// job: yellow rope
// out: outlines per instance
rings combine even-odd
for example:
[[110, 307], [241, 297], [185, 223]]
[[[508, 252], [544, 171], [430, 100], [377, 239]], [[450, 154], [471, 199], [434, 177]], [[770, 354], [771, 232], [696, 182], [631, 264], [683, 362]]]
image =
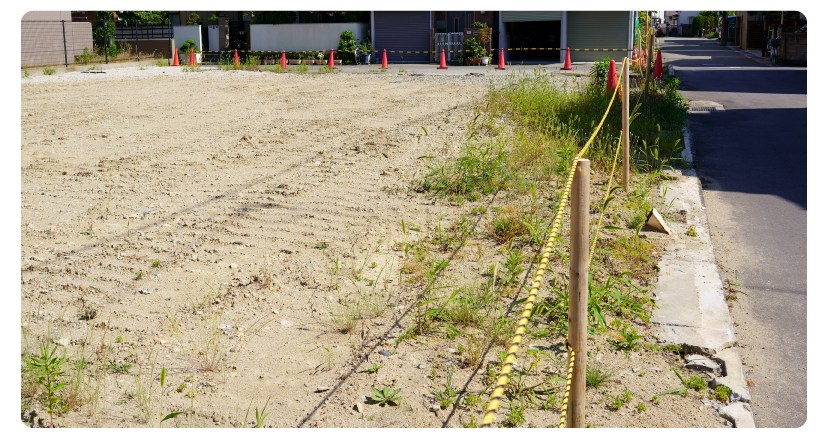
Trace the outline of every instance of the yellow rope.
[[566, 381], [566, 386], [561, 407], [561, 412], [559, 428], [565, 428], [567, 417], [568, 402], [571, 389], [573, 372], [575, 361], [575, 352], [571, 346], [566, 341], [566, 344], [569, 350], [569, 360]]
[[495, 383], [495, 388], [492, 392], [480, 427], [489, 427], [493, 422], [510, 375], [512, 371], [514, 361], [531, 315], [534, 303], [553, 248], [554, 242], [559, 230], [559, 223], [564, 213], [577, 164], [581, 157], [587, 150], [604, 123], [616, 96], [617, 88], [613, 93], [609, 104], [599, 124], [584, 146], [575, 156], [570, 168], [557, 213], [552, 223], [547, 242], [541, 253], [541, 260], [527, 298], [513, 337], [500, 373]]

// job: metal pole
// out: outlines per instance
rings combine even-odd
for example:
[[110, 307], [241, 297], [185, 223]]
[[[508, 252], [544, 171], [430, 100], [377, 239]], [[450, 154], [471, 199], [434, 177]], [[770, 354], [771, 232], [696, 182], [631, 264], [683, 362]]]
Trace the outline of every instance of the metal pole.
[[630, 182], [630, 167], [629, 144], [629, 138], [630, 134], [629, 129], [629, 119], [630, 113], [629, 109], [630, 87], [630, 81], [629, 77], [630, 69], [629, 65], [630, 61], [627, 57], [623, 65], [624, 70], [623, 75], [622, 87], [623, 91], [622, 110], [622, 136], [623, 154], [622, 185], [627, 196]]
[[104, 47], [105, 59], [105, 63], [108, 64], [108, 55], [107, 34], [107, 22], [105, 19], [103, 22], [103, 29], [104, 43], [103, 41]]
[[66, 68], [68, 68], [67, 49], [66, 39], [65, 30], [65, 20], [61, 20], [64, 48], [64, 54], [65, 64]]
[[767, 16], [763, 16], [763, 34], [761, 46], [762, 46], [761, 53], [761, 57], [766, 57], [767, 37], [766, 33], [767, 27]]
[[135, 49], [137, 57], [137, 60], [140, 61], [139, 52], [139, 35], [138, 20], [135, 20], [135, 39], [136, 37]]
[[586, 159], [579, 159], [575, 170], [571, 197], [570, 220], [571, 237], [570, 243], [569, 304], [569, 343], [575, 354], [574, 367], [572, 373], [572, 381], [568, 407], [570, 428], [581, 428], [585, 427], [585, 394], [587, 350], [588, 269], [590, 209], [590, 161]]

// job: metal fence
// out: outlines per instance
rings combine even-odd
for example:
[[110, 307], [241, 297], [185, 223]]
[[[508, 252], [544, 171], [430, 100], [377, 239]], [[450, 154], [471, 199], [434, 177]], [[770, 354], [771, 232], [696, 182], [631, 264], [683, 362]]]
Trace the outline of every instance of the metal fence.
[[21, 25], [21, 68], [98, 64], [128, 61], [140, 61], [145, 59], [168, 58], [173, 57], [173, 27], [169, 25], [140, 25], [138, 21], [128, 22], [116, 22], [113, 27], [113, 38], [106, 38], [105, 28], [111, 28], [110, 22], [102, 20], [93, 20], [78, 22], [63, 20], [22, 20]]
[[443, 48], [445, 51], [446, 62], [450, 62], [454, 61], [459, 53], [456, 51], [461, 51], [464, 40], [464, 34], [461, 32], [457, 32], [453, 33], [434, 33], [435, 45], [435, 62], [439, 63]]

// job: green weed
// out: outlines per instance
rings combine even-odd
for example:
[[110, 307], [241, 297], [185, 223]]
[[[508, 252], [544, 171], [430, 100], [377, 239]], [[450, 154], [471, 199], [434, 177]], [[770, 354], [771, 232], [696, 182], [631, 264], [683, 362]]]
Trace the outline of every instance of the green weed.
[[396, 406], [399, 406], [403, 398], [397, 396], [402, 389], [397, 389], [395, 390], [384, 386], [382, 390], [377, 390], [376, 388], [372, 388], [372, 393], [370, 397], [369, 396], [370, 403], [376, 403], [382, 406], [389, 404]]
[[43, 69], [43, 74], [46, 75], [52, 75], [56, 73], [56, 69], [51, 67], [47, 67]]
[[24, 362], [23, 372], [31, 375], [36, 382], [40, 389], [41, 393], [37, 399], [45, 408], [52, 422], [54, 414], [68, 412], [67, 406], [62, 396], [62, 390], [68, 382], [64, 377], [65, 373], [64, 366], [67, 360], [66, 355], [61, 356], [57, 355], [58, 346], [51, 347], [46, 341], [40, 343], [40, 355], [30, 355]]
[[718, 400], [723, 402], [727, 402], [731, 395], [731, 391], [728, 387], [721, 385], [716, 387], [712, 396]]
[[596, 363], [586, 365], [586, 386], [592, 388], [597, 388], [605, 385], [611, 382], [613, 377], [613, 372], [607, 371], [601, 363], [595, 362]]

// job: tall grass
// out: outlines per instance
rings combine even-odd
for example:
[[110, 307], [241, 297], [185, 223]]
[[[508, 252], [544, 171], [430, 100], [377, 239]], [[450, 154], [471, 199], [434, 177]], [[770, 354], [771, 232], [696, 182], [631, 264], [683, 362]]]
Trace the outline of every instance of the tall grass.
[[[580, 147], [591, 135], [608, 107], [612, 95], [597, 82], [587, 83], [584, 80], [569, 87], [553, 79], [551, 73], [535, 69], [533, 73], [513, 73], [501, 84], [491, 86], [485, 110], [491, 117], [509, 117], [519, 125], [529, 129], [529, 133], [552, 136], [557, 140], [572, 141]], [[679, 79], [670, 76], [664, 83], [652, 82], [649, 94], [643, 96], [640, 88], [632, 88], [630, 96], [631, 131], [631, 146], [656, 146], [659, 158], [675, 158], [681, 150], [681, 129], [687, 116], [687, 106], [678, 91]], [[622, 124], [619, 99], [617, 99], [608, 114], [601, 130], [590, 147], [589, 156], [593, 161], [602, 160], [610, 156], [616, 147]]]

